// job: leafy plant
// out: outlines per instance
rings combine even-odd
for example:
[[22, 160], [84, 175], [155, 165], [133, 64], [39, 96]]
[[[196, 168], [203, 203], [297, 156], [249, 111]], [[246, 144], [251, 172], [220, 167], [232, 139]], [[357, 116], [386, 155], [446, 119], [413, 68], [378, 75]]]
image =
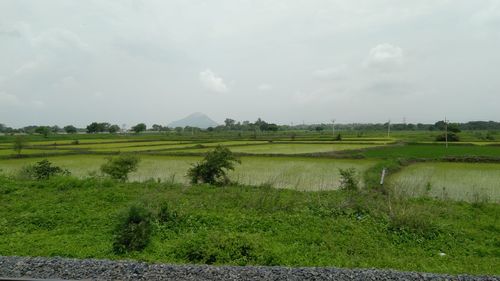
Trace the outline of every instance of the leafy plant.
[[340, 188], [344, 190], [355, 191], [359, 189], [359, 181], [356, 170], [353, 168], [343, 169], [339, 168], [339, 172], [341, 177], [340, 180]]
[[161, 223], [167, 223], [174, 222], [177, 220], [178, 216], [177, 212], [174, 210], [172, 210], [168, 204], [169, 203], [164, 202], [160, 207], [160, 209], [158, 213], [158, 221]]
[[188, 171], [187, 175], [190, 179], [192, 184], [205, 183], [215, 185], [224, 185], [230, 182], [226, 172], [229, 170], [234, 170], [235, 163], [241, 163], [228, 148], [219, 145], [214, 150], [207, 153], [202, 161], [193, 165]]
[[51, 162], [46, 159], [40, 161], [33, 165], [26, 166], [21, 170], [25, 178], [30, 178], [40, 180], [44, 180], [48, 179], [53, 176], [62, 175], [68, 175], [72, 174], [66, 169], [63, 169], [57, 166], [53, 166]]
[[128, 174], [137, 170], [138, 164], [140, 160], [137, 156], [131, 155], [121, 155], [115, 158], [108, 158], [108, 161], [101, 166], [101, 172], [110, 176], [111, 178], [122, 181], [126, 181], [128, 178]]
[[24, 137], [25, 136], [17, 135], [14, 140], [13, 146], [13, 150], [16, 151], [17, 154], [20, 155], [23, 148], [24, 149], [27, 145], [27, 143]]
[[121, 220], [115, 229], [113, 247], [113, 251], [117, 254], [122, 254], [131, 251], [139, 251], [145, 248], [149, 243], [152, 232], [152, 216], [151, 212], [144, 208], [139, 206], [131, 206], [127, 213]]

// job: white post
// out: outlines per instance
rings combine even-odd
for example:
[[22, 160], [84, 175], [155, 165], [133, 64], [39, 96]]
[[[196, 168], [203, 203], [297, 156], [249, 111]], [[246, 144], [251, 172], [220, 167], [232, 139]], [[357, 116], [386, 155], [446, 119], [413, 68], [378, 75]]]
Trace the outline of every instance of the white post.
[[386, 173], [386, 168], [383, 168], [381, 176], [380, 185], [383, 185], [384, 184], [384, 180]]

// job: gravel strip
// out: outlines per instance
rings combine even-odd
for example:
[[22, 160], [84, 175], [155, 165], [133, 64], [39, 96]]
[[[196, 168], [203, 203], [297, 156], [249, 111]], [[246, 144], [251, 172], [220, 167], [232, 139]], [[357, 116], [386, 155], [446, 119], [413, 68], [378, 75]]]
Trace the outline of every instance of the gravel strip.
[[243, 267], [229, 266], [185, 265], [151, 264], [140, 262], [118, 261], [87, 259], [82, 260], [61, 258], [19, 257], [8, 257], [0, 256], [0, 280], [6, 278], [62, 279], [67, 280], [177, 280], [183, 281], [208, 280], [341, 280], [381, 280], [405, 280], [409, 281], [424, 280], [459, 280], [463, 281], [476, 280], [495, 280], [500, 281], [500, 276], [486, 276], [448, 275], [424, 273], [402, 272], [387, 270], [363, 269], [313, 268], [266, 267], [254, 266], [247, 266]]

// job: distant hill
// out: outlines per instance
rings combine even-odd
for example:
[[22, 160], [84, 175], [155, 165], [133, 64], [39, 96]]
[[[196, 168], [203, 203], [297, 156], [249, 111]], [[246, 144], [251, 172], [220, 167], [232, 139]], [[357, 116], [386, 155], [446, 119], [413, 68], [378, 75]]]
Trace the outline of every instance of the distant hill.
[[190, 115], [184, 118], [170, 123], [168, 126], [172, 128], [179, 127], [183, 127], [187, 126], [196, 127], [200, 128], [205, 129], [209, 127], [213, 127], [218, 126], [218, 124], [206, 115], [202, 113], [197, 112]]

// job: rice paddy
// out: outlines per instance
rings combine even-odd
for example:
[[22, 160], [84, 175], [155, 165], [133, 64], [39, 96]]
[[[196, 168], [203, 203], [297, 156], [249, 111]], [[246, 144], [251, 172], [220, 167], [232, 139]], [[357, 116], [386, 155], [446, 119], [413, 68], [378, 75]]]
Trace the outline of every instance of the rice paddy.
[[[275, 144], [253, 145], [243, 146], [239, 146], [231, 147], [231, 151], [236, 153], [259, 154], [303, 154], [312, 153], [333, 152], [362, 149], [377, 146], [372, 144], [323, 144], [325, 143], [318, 144], [288, 143], [284, 144], [280, 143]], [[201, 149], [188, 149], [180, 150], [177, 152], [205, 152], [211, 149], [209, 148], [203, 148]]]
[[389, 183], [401, 194], [408, 196], [415, 197], [428, 196], [442, 199], [463, 200], [471, 202], [486, 201], [500, 202], [500, 164], [474, 163], [417, 163], [407, 167], [400, 172], [393, 175]]
[[[330, 190], [339, 188], [340, 176], [338, 172], [338, 168], [354, 168], [361, 174], [374, 164], [374, 161], [366, 160], [311, 159], [303, 158], [275, 157], [271, 158], [257, 157], [241, 157], [242, 164], [237, 166], [236, 170], [229, 174], [231, 179], [242, 184], [259, 185], [268, 185], [273, 187], [312, 191], [317, 190]], [[130, 175], [130, 181], [144, 181], [152, 179], [156, 180], [177, 182], [185, 184], [189, 182], [185, 176], [190, 166], [200, 160], [202, 157], [189, 157], [155, 156], [143, 155], [138, 170]], [[106, 156], [90, 155], [74, 155], [50, 157], [50, 159], [54, 164], [70, 170], [74, 176], [83, 177], [97, 173], [101, 164], [106, 160]], [[14, 175], [24, 166], [39, 161], [44, 158], [26, 158], [22, 159], [0, 160], [0, 168], [4, 173]]]

